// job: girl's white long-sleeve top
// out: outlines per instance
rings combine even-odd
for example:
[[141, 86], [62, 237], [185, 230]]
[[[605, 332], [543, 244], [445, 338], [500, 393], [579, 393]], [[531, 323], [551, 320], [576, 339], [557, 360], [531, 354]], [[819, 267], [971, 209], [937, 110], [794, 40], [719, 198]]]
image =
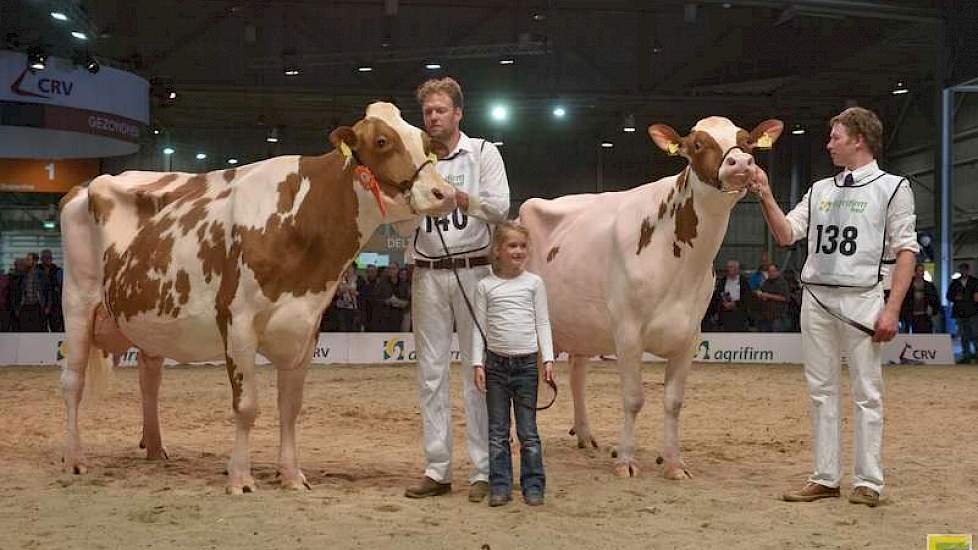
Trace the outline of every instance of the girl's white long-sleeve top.
[[[491, 274], [480, 280], [476, 291], [474, 307], [478, 323], [486, 332], [488, 349], [499, 355], [509, 356], [522, 355], [541, 352], [543, 362], [554, 361], [553, 346], [545, 286], [543, 281], [538, 275], [525, 271], [516, 277], [507, 279]], [[478, 327], [473, 327], [472, 350], [473, 366], [485, 365], [483, 342]]]

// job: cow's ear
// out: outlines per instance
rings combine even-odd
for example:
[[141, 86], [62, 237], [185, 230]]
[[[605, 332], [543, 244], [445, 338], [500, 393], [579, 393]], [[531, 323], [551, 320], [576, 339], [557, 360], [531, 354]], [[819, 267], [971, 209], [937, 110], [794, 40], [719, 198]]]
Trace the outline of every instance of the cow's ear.
[[443, 143], [437, 140], [431, 139], [429, 146], [430, 151], [436, 155], [440, 159], [448, 156], [449, 152], [447, 146]]
[[341, 143], [345, 143], [351, 150], [356, 150], [358, 145], [358, 138], [353, 129], [347, 126], [343, 126], [331, 131], [329, 138], [331, 143], [335, 148], [340, 149], [341, 147]]
[[748, 144], [753, 148], [764, 149], [770, 149], [782, 133], [784, 125], [780, 120], [774, 119], [770, 119], [760, 123], [751, 131]]
[[661, 149], [671, 155], [677, 155], [682, 145], [682, 140], [675, 130], [667, 125], [659, 124], [655, 124], [648, 127], [648, 133], [655, 144]]

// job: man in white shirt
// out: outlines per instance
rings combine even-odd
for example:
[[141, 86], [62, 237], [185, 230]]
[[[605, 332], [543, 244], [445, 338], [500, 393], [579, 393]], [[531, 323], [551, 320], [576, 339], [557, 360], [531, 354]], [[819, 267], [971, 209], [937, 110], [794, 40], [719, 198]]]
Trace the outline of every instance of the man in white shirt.
[[[801, 317], [802, 343], [813, 424], [814, 471], [803, 488], [783, 494], [785, 501], [806, 502], [840, 495], [841, 467], [841, 405], [838, 394], [842, 352], [846, 352], [854, 405], [854, 479], [850, 502], [876, 507], [884, 485], [881, 458], [883, 417], [881, 344], [892, 339], [897, 331], [900, 309], [913, 273], [917, 250], [913, 194], [906, 179], [881, 171], [875, 159], [881, 152], [882, 124], [873, 112], [853, 106], [833, 118], [827, 148], [835, 165], [844, 169], [834, 177], [816, 181], [796, 207], [786, 216], [780, 209], [769, 188], [766, 175], [759, 168], [751, 189], [760, 199], [764, 215], [778, 243], [784, 247], [802, 238], [808, 238], [808, 256], [800, 278], [804, 287]], [[887, 252], [895, 255], [889, 299], [884, 305], [882, 259]]]
[[446, 216], [421, 219], [408, 251], [415, 264], [412, 286], [412, 315], [419, 369], [418, 376], [424, 437], [425, 465], [424, 477], [419, 484], [407, 488], [405, 495], [414, 499], [450, 493], [452, 476], [452, 425], [449, 371], [453, 326], [458, 326], [466, 419], [466, 442], [474, 470], [470, 476], [469, 501], [481, 502], [489, 492], [488, 424], [485, 397], [474, 385], [470, 352], [473, 329], [472, 318], [465, 299], [473, 300], [477, 283], [490, 272], [488, 255], [492, 237], [492, 226], [505, 220], [509, 209], [509, 187], [504, 165], [499, 151], [491, 142], [466, 136], [459, 128], [463, 110], [463, 91], [453, 78], [431, 79], [417, 89], [417, 99], [422, 106], [425, 127], [431, 138], [444, 144], [449, 153], [438, 160], [437, 171], [449, 182], [455, 185], [458, 209]]

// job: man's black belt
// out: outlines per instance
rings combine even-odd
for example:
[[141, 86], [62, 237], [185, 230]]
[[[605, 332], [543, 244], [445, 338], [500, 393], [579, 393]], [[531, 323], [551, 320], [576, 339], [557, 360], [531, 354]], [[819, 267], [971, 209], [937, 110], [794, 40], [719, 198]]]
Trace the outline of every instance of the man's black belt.
[[489, 265], [491, 260], [486, 256], [478, 256], [480, 257], [460, 258], [447, 258], [431, 261], [416, 259], [415, 262], [416, 267], [428, 269], [461, 269]]

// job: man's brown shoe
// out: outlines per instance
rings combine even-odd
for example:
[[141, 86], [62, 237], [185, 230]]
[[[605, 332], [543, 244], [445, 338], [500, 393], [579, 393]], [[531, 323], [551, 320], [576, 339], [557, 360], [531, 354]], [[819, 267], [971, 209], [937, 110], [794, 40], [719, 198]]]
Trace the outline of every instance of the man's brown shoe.
[[425, 476], [419, 484], [407, 488], [404, 495], [409, 498], [423, 498], [443, 495], [451, 492], [451, 483], [441, 483], [434, 480], [429, 477]]
[[879, 493], [865, 486], [857, 486], [849, 496], [849, 501], [854, 504], [864, 504], [870, 507], [875, 507], [879, 505]]
[[814, 482], [809, 482], [800, 490], [783, 493], [783, 500], [790, 502], [809, 502], [824, 498], [837, 498], [841, 495], [839, 488], [828, 487]]
[[474, 503], [478, 503], [483, 501], [489, 493], [489, 485], [487, 481], [476, 481], [470, 485], [468, 500]]

